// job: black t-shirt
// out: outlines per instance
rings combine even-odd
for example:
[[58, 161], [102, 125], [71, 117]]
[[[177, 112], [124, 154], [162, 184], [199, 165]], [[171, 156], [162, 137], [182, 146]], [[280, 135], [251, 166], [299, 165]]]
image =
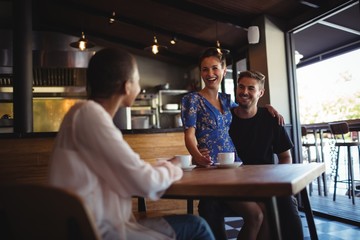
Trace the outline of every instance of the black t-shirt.
[[274, 164], [274, 154], [280, 153], [288, 150], [292, 148], [293, 144], [288, 135], [284, 127], [278, 124], [277, 118], [272, 117], [266, 108], [258, 108], [257, 114], [253, 118], [247, 119], [241, 119], [235, 115], [233, 108], [232, 111], [232, 122], [230, 126], [229, 132], [238, 154], [244, 164], [250, 165], [259, 164]]

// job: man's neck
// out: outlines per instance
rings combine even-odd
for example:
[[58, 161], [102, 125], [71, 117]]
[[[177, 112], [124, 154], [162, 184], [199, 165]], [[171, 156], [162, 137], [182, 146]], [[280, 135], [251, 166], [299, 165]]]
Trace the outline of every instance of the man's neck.
[[235, 108], [235, 113], [239, 118], [244, 119], [248, 119], [254, 117], [256, 115], [258, 108], [256, 107], [254, 107], [247, 109], [240, 106], [239, 106]]

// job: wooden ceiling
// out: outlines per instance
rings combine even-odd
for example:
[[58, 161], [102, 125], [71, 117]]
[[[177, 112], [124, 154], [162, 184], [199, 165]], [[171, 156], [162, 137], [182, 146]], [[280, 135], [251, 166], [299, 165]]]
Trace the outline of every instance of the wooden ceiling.
[[[78, 37], [83, 30], [87, 38], [98, 46], [115, 46], [124, 47], [137, 54], [158, 58], [159, 60], [176, 62], [180, 64], [195, 64], [199, 55], [206, 47], [215, 46], [216, 40], [220, 41], [222, 47], [229, 49], [233, 55], [247, 48], [247, 28], [252, 25], [253, 21], [264, 15], [274, 18], [283, 24], [284, 30], [292, 29], [297, 26], [325, 13], [334, 8], [352, 1], [346, 0], [310, 0], [306, 1], [296, 0], [100, 0], [33, 0], [33, 29], [37, 31], [50, 31], [63, 33]], [[144, 49], [152, 44], [155, 35], [160, 45], [167, 46], [167, 49], [161, 49], [160, 53], [155, 56], [149, 51]], [[169, 42], [173, 37], [177, 37], [177, 43], [173, 46]], [[114, 14], [115, 23], [109, 24], [109, 18]]]

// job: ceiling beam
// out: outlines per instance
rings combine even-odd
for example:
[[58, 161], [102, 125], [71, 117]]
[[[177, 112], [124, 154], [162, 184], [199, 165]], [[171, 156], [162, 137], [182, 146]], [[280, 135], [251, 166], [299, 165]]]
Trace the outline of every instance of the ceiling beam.
[[321, 20], [321, 21], [317, 22], [320, 24], [336, 29], [348, 32], [356, 35], [360, 35], [360, 31], [359, 31], [349, 28], [336, 24], [326, 21]]
[[[148, 46], [130, 40], [117, 37], [110, 36], [106, 34], [102, 34], [96, 31], [87, 30], [86, 33], [87, 36], [91, 36], [93, 38], [101, 39], [101, 40], [124, 46], [142, 51]], [[33, 30], [40, 31], [55, 31], [75, 36], [79, 35], [79, 31], [77, 27], [62, 24], [57, 26], [55, 23], [51, 23], [51, 28], [49, 25], [39, 24], [35, 24], [39, 27]], [[186, 63], [193, 63], [197, 61], [197, 59], [189, 57], [166, 50], [161, 52], [162, 56], [170, 58], [175, 59], [179, 62]], [[87, 38], [90, 40], [92, 39]]]
[[230, 15], [230, 14], [218, 11], [193, 3], [187, 2], [189, 1], [177, 0], [151, 0], [176, 9], [180, 9], [183, 11], [219, 22], [221, 22], [235, 26], [235, 27], [247, 29], [251, 24], [251, 20], [247, 16], [246, 18], [238, 15]]
[[[161, 34], [167, 35], [170, 37], [176, 36], [178, 40], [185, 41], [196, 45], [205, 46], [211, 46], [215, 43], [196, 38], [181, 33], [166, 29], [137, 20], [120, 15], [115, 15], [115, 23], [118, 21], [124, 23], [145, 29], [149, 31], [155, 32]], [[67, 8], [71, 7], [72, 10], [76, 10], [82, 13], [96, 16], [101, 17], [108, 19], [110, 17], [110, 13], [81, 4], [67, 1], [56, 1], [57, 4], [63, 6], [61, 7]], [[224, 45], [223, 48], [229, 48], [229, 46]]]

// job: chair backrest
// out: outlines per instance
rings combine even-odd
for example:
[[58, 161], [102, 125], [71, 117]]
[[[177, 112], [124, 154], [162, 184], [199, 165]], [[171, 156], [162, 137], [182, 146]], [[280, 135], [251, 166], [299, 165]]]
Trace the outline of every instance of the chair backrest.
[[14, 185], [10, 186], [0, 186], [0, 231], [4, 239], [50, 239], [54, 240], [61, 239], [85, 239], [94, 240], [100, 238], [93, 220], [87, 211], [81, 199], [76, 195], [61, 189], [53, 187], [41, 185]]
[[[307, 128], [304, 126], [302, 126], [301, 129], [302, 138], [301, 138], [303, 145], [310, 146], [310, 145], [315, 146], [316, 146], [315, 139], [314, 141], [315, 137], [315, 133], [312, 131], [309, 132]], [[308, 136], [311, 135], [311, 137]]]
[[307, 135], [307, 128], [304, 126], [302, 126], [301, 129], [302, 137], [308, 136]]
[[344, 133], [345, 134], [347, 134], [349, 131], [349, 127], [347, 122], [337, 122], [335, 123], [329, 123], [329, 125], [331, 132], [334, 136], [335, 140], [336, 139], [336, 135], [341, 135], [342, 140], [345, 141]]

